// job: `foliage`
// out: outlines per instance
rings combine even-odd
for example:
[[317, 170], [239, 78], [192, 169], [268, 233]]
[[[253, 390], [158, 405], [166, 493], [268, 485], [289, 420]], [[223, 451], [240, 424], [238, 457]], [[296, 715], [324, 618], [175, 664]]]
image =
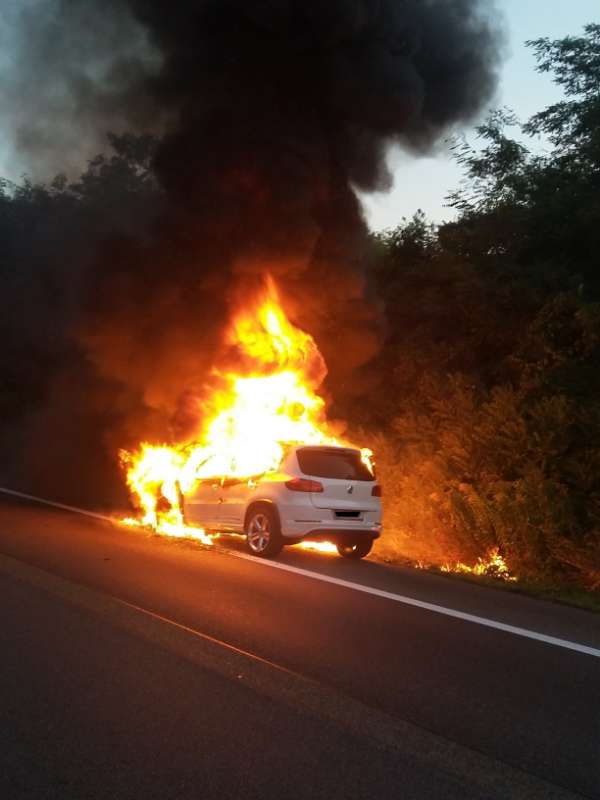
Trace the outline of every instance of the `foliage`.
[[69, 325], [81, 301], [82, 289], [96, 249], [110, 237], [123, 236], [143, 230], [150, 213], [157, 205], [158, 191], [149, 166], [155, 143], [150, 137], [110, 136], [112, 154], [96, 157], [77, 181], [71, 182], [61, 175], [48, 185], [34, 184], [25, 177], [20, 184], [0, 181], [0, 279], [2, 286], [0, 322], [0, 335], [5, 344], [1, 356], [3, 384], [0, 396], [0, 417], [4, 422], [39, 402], [48, 384], [48, 377], [67, 349], [73, 346], [69, 338]]
[[[600, 281], [597, 258], [600, 228], [600, 25], [589, 25], [581, 37], [530, 42], [542, 71], [550, 72], [565, 91], [565, 101], [545, 109], [523, 126], [506, 110], [496, 112], [477, 130], [485, 145], [477, 151], [464, 141], [455, 144], [455, 153], [466, 174], [462, 187], [449, 197], [459, 219], [434, 230], [421, 215], [376, 238], [373, 248], [373, 273], [385, 299], [391, 329], [377, 368], [386, 381], [370, 411], [372, 425], [383, 431], [376, 443], [386, 496], [387, 551], [436, 564], [475, 558], [498, 546], [515, 574], [600, 588]], [[545, 151], [526, 143], [525, 137], [545, 137], [551, 148]]]
[[[449, 197], [450, 203], [460, 211], [457, 232], [451, 224], [444, 235], [449, 238], [456, 237], [469, 255], [472, 250], [537, 272], [548, 281], [563, 281], [567, 275], [573, 285], [597, 298], [600, 294], [600, 280], [595, 259], [590, 257], [600, 246], [600, 56], [600, 25], [585, 26], [584, 35], [553, 41], [541, 39], [527, 43], [534, 49], [540, 72], [550, 72], [565, 92], [565, 99], [541, 111], [522, 126], [510, 112], [496, 112], [477, 130], [486, 145], [478, 152], [463, 141], [455, 146], [456, 157], [466, 172], [466, 183]], [[458, 234], [466, 227], [469, 235], [465, 243]], [[519, 139], [508, 134], [516, 128]], [[524, 144], [522, 137], [529, 137], [529, 147]]]

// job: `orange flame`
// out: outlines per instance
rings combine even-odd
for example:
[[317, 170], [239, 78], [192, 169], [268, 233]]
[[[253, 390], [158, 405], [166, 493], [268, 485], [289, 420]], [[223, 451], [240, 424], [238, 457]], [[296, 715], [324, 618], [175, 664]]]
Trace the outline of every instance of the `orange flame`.
[[517, 578], [511, 575], [505, 561], [498, 548], [494, 547], [488, 552], [485, 558], [479, 557], [476, 563], [472, 567], [459, 561], [454, 564], [445, 564], [440, 567], [442, 572], [453, 573], [472, 574], [478, 576], [484, 576], [491, 577], [510, 582], [515, 582]]
[[[277, 469], [288, 444], [341, 444], [326, 420], [324, 399], [317, 393], [328, 370], [312, 336], [292, 325], [282, 309], [274, 282], [268, 277], [264, 292], [255, 305], [234, 317], [224, 341], [236, 354], [241, 367], [236, 371], [215, 369], [212, 374], [222, 381], [224, 388], [212, 394], [205, 424], [196, 441], [174, 445], [142, 443], [136, 452], [121, 451], [120, 458], [126, 470], [128, 486], [142, 514], [139, 524], [149, 526], [169, 535], [187, 535], [180, 510], [180, 492], [187, 495], [202, 478], [228, 477], [249, 478]], [[207, 544], [211, 538], [193, 529]], [[363, 458], [369, 463], [370, 451], [364, 449]]]
[[331, 542], [323, 541], [302, 541], [299, 546], [301, 548], [307, 550], [330, 554], [337, 554], [338, 551], [336, 545]]

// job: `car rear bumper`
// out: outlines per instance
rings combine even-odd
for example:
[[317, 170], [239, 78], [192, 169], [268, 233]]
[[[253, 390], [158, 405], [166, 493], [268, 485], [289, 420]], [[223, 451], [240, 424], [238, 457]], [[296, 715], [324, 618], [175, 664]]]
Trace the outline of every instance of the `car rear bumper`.
[[382, 527], [380, 523], [373, 523], [368, 526], [335, 525], [308, 525], [302, 526], [298, 525], [288, 526], [282, 531], [283, 537], [294, 540], [309, 539], [313, 541], [325, 540], [336, 542], [348, 542], [360, 540], [368, 537], [375, 539], [381, 537]]

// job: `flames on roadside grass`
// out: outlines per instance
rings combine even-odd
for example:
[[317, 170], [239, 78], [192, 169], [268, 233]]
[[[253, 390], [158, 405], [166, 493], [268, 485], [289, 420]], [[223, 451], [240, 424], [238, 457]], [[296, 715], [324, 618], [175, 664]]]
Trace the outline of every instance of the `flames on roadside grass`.
[[[213, 377], [219, 385], [203, 408], [205, 421], [195, 440], [174, 445], [142, 443], [137, 451], [121, 451], [120, 456], [134, 504], [140, 509], [140, 517], [122, 520], [127, 525], [149, 527], [164, 535], [195, 538], [208, 545], [215, 538], [203, 530], [185, 524], [180, 508], [180, 491], [186, 496], [202, 479], [225, 478], [248, 479], [277, 469], [288, 444], [348, 444], [326, 419], [325, 402], [319, 391], [327, 372], [326, 365], [313, 338], [290, 322], [281, 305], [274, 282], [267, 277], [264, 289], [253, 303], [233, 317], [226, 335], [226, 344], [237, 356], [235, 369], [215, 367]], [[315, 542], [304, 545], [325, 553], [336, 549], [333, 544]], [[362, 448], [363, 460], [370, 464], [371, 451]]]
[[452, 564], [446, 563], [441, 566], [440, 571], [448, 573], [452, 572], [463, 574], [471, 574], [477, 576], [491, 577], [508, 582], [515, 582], [517, 578], [511, 575], [505, 561], [498, 548], [496, 547], [490, 549], [484, 558], [478, 558], [476, 563], [472, 566], [459, 562]]
[[440, 564], [433, 564], [427, 561], [421, 560], [413, 561], [413, 566], [418, 569], [427, 570], [436, 570], [443, 573], [449, 573], [469, 575], [473, 575], [479, 577], [487, 577], [506, 582], [514, 582], [519, 579], [510, 573], [509, 568], [498, 547], [493, 547], [489, 549], [484, 557], [478, 557], [476, 562], [472, 566], [459, 561], [453, 563], [447, 562]]
[[[282, 307], [274, 281], [267, 277], [264, 289], [256, 299], [234, 316], [226, 334], [226, 344], [237, 353], [236, 368], [214, 368], [213, 376], [220, 384], [203, 408], [205, 423], [195, 439], [173, 445], [144, 443], [135, 451], [121, 451], [119, 455], [134, 504], [140, 511], [139, 516], [121, 520], [125, 525], [148, 528], [167, 536], [190, 538], [210, 546], [218, 535], [185, 523], [181, 512], [180, 493], [189, 494], [202, 479], [227, 478], [248, 479], [277, 469], [287, 444], [322, 444], [351, 446], [326, 419], [324, 398], [318, 393], [328, 370], [313, 338], [290, 322]], [[459, 562], [440, 566], [441, 571], [491, 576], [504, 580], [514, 580], [497, 548], [471, 566]], [[330, 542], [306, 542], [299, 547], [322, 553], [337, 553], [336, 546]], [[363, 460], [371, 467], [371, 450], [362, 448]]]

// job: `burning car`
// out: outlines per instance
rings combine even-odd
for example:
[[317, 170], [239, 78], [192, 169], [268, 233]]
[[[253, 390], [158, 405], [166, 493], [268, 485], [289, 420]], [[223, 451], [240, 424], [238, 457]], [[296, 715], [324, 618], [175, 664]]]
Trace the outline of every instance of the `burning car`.
[[285, 544], [312, 541], [337, 550], [343, 557], [360, 558], [368, 554], [381, 529], [381, 489], [375, 478], [370, 449], [355, 447], [326, 417], [325, 400], [319, 392], [328, 369], [313, 337], [290, 322], [281, 304], [275, 283], [269, 278], [255, 300], [235, 314], [225, 334], [226, 353], [210, 373], [216, 388], [197, 403], [200, 421], [192, 439], [166, 444], [142, 443], [137, 451], [120, 452], [133, 504], [142, 514], [125, 522], [140, 525], [169, 536], [190, 536], [211, 545], [214, 532], [245, 533], [250, 552], [263, 557], [275, 556]]
[[304, 540], [333, 542], [342, 557], [357, 559], [367, 555], [381, 532], [381, 489], [369, 464], [358, 449], [333, 446], [301, 446], [289, 447], [278, 470], [249, 480], [230, 478], [217, 481], [201, 481], [183, 501], [184, 523], [215, 531], [244, 534], [250, 553], [263, 557], [274, 557], [287, 544], [296, 544]]

